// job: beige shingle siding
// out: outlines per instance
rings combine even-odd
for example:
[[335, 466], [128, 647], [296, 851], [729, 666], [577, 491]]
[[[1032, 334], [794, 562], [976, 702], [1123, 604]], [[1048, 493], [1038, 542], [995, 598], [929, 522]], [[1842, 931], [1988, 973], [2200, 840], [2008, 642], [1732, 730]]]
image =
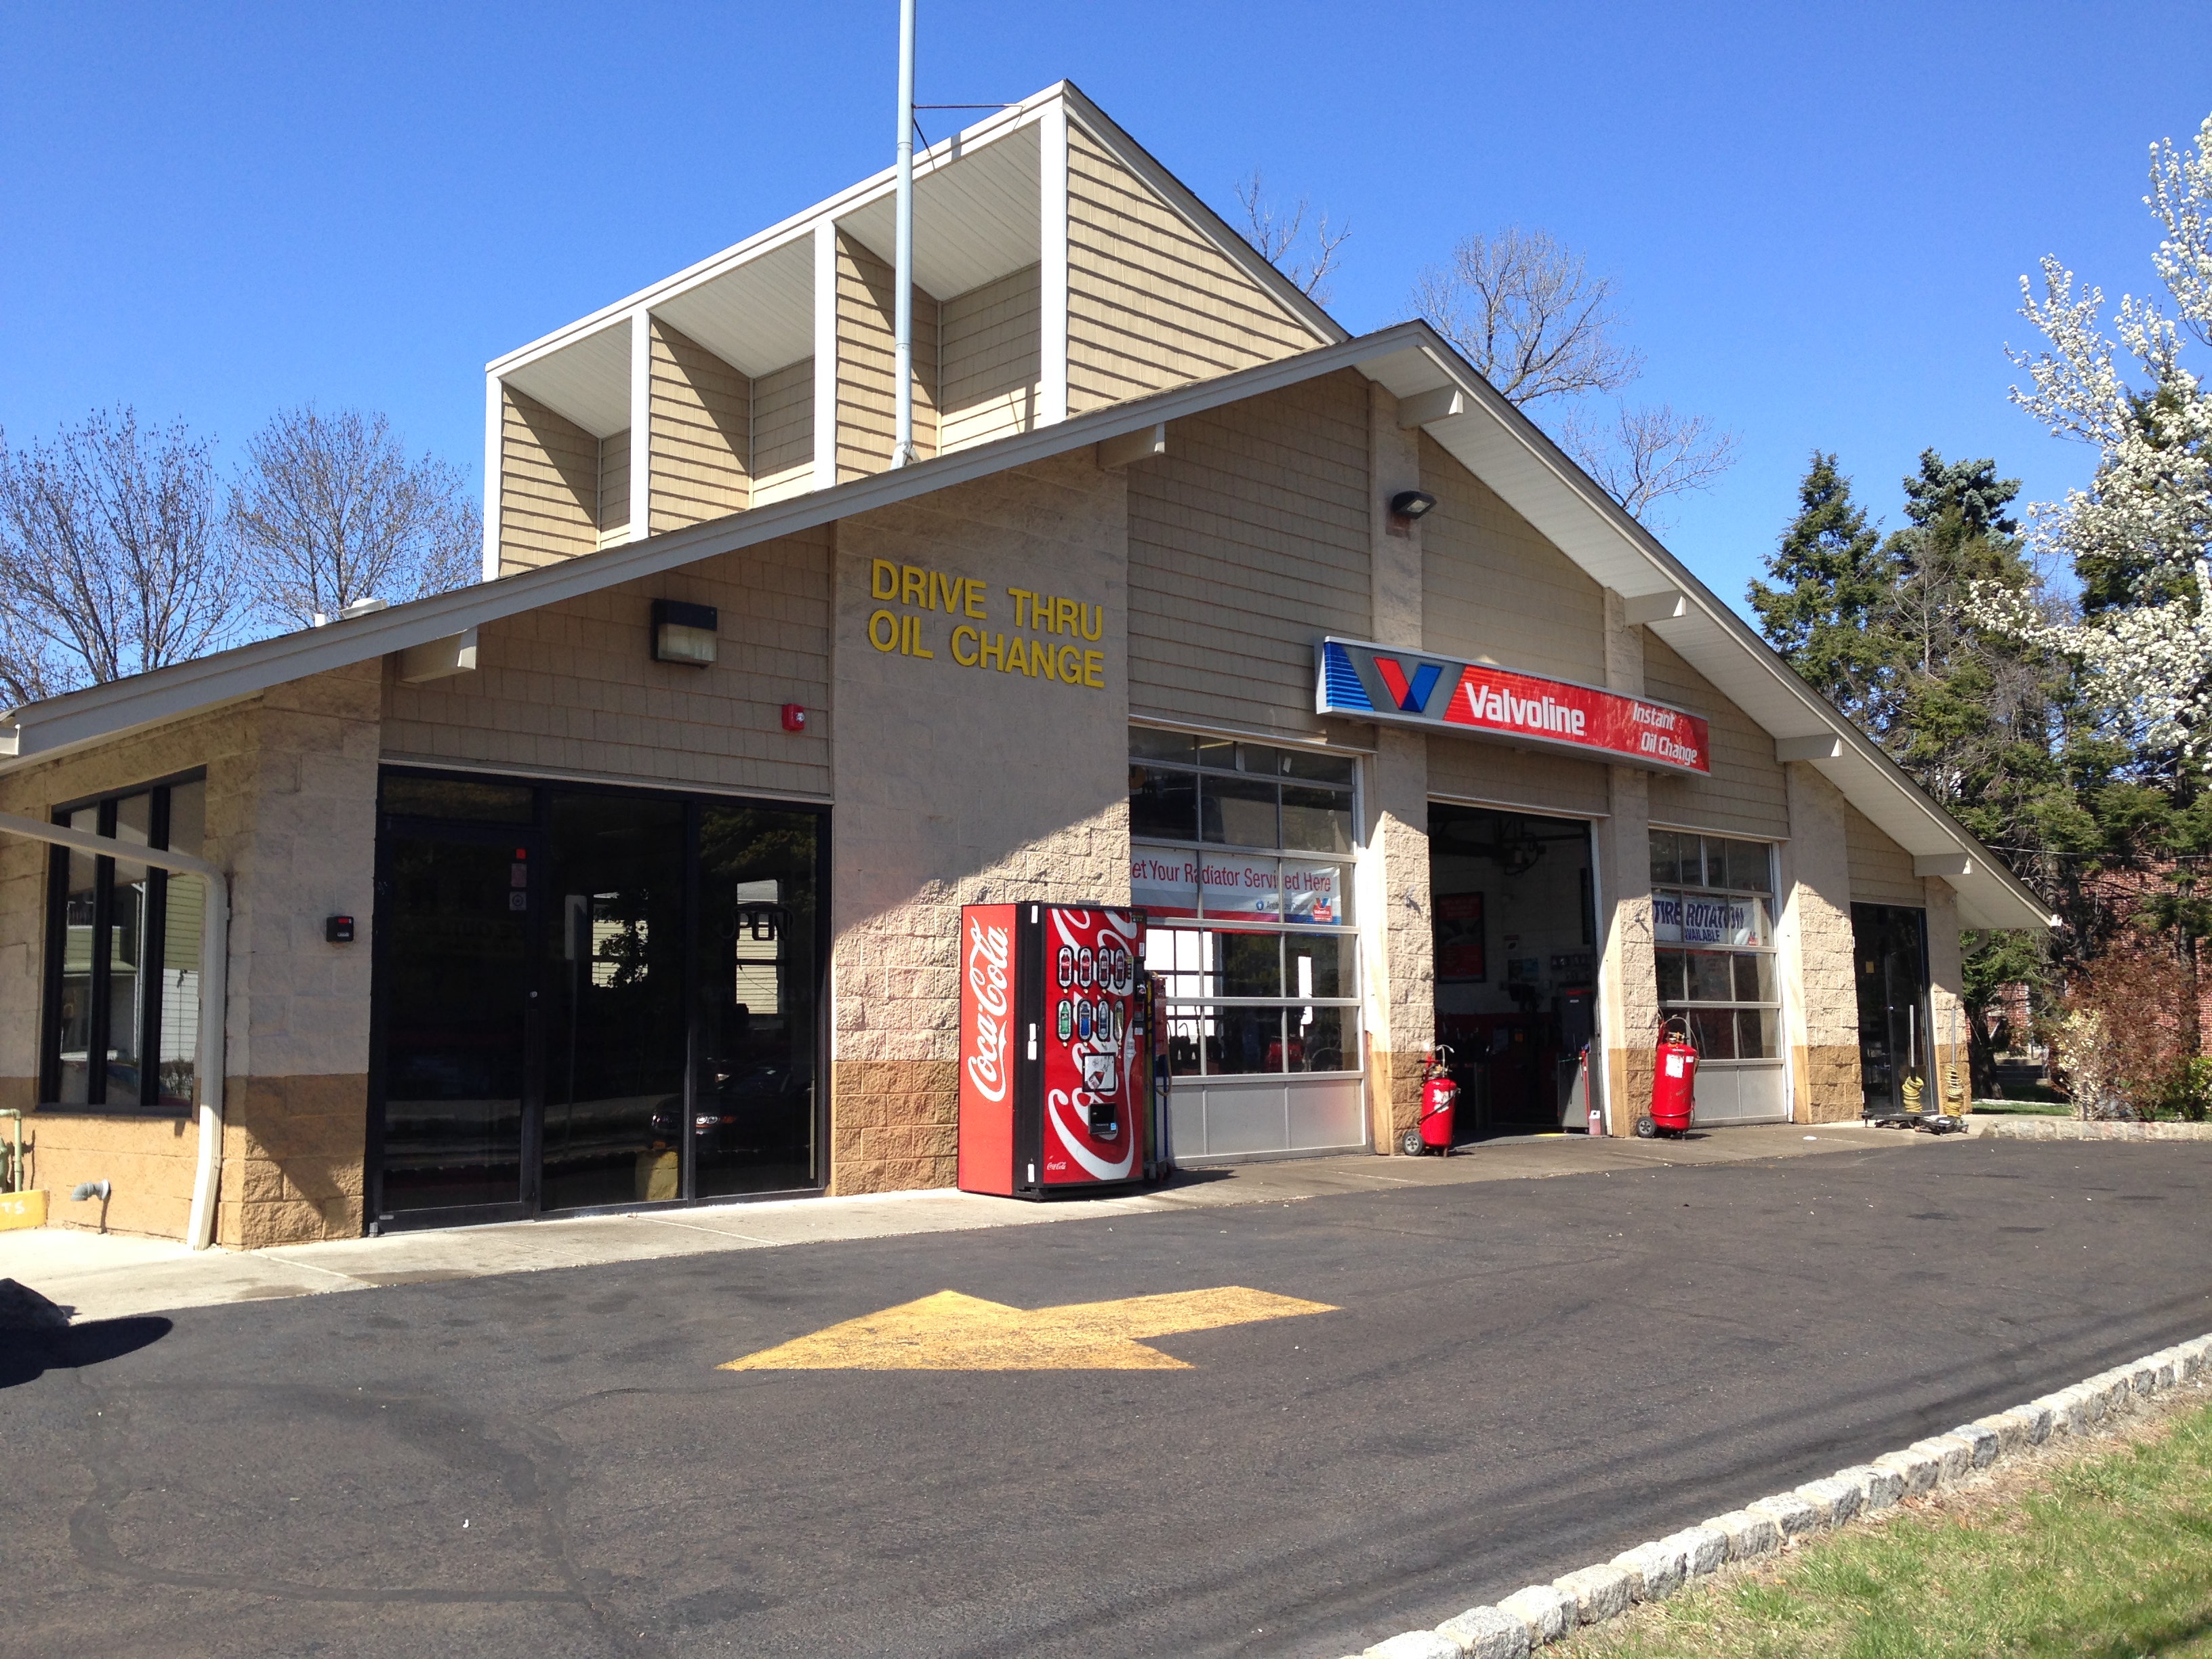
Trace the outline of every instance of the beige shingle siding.
[[[804, 794], [828, 793], [830, 720], [817, 714], [803, 734], [781, 730], [779, 706], [793, 702], [822, 711], [830, 707], [830, 532], [824, 527], [483, 626], [477, 672], [415, 686], [389, 684], [383, 737], [386, 756], [577, 773], [629, 781]], [[720, 661], [706, 670], [656, 662], [651, 658], [650, 601], [656, 597], [711, 605], [720, 608]]]
[[501, 574], [534, 568], [592, 551], [597, 544], [599, 444], [592, 434], [513, 387], [502, 387], [503, 404], [499, 551]]
[[945, 453], [1034, 428], [1040, 389], [1041, 307], [1040, 267], [1033, 264], [943, 302], [940, 320], [939, 376], [940, 448]]
[[1773, 738], [1724, 697], [1651, 631], [1645, 630], [1645, 691], [1654, 699], [1686, 709], [1709, 721], [1712, 774], [1705, 778], [1655, 773], [1650, 785], [1650, 815], [1654, 823], [1764, 839], [1784, 839], [1790, 834], [1786, 782], [1781, 764], [1775, 759]]
[[[837, 324], [838, 351], [837, 466], [840, 483], [887, 471], [893, 450], [895, 392], [894, 280], [891, 268], [857, 240], [842, 233], [838, 237]], [[934, 386], [938, 358], [938, 303], [917, 288], [914, 305], [914, 441], [918, 459], [936, 453], [937, 421]]]
[[1363, 377], [1347, 371], [1172, 423], [1165, 455], [1129, 467], [1130, 694], [1133, 711], [1158, 717], [1310, 735], [1321, 730], [1313, 706], [1313, 642], [1323, 632], [1364, 636], [1370, 617], [1366, 387]]
[[628, 541], [629, 521], [630, 433], [625, 429], [600, 441], [598, 478], [597, 544], [600, 549]]
[[1856, 808], [1845, 803], [1845, 841], [1852, 902], [1923, 907], [1927, 902], [1924, 884], [1914, 874], [1912, 857]]
[[1500, 743], [1461, 738], [1431, 736], [1427, 744], [1428, 788], [1432, 796], [1474, 802], [1524, 806], [1577, 815], [1602, 815], [1607, 811], [1607, 775], [1604, 765], [1539, 750], [1516, 749]]
[[656, 534], [744, 510], [750, 505], [750, 462], [753, 386], [748, 377], [675, 329], [656, 319], [653, 325], [651, 402], [652, 443], [650, 532]]
[[1087, 132], [1071, 126], [1068, 167], [1068, 404], [1071, 416], [1287, 356], [1321, 343], [1285, 307], [1111, 157]]
[[813, 395], [814, 359], [810, 356], [758, 377], [754, 382], [751, 419], [752, 505], [759, 506], [802, 495], [812, 489], [814, 459]]
[[1424, 649], [1589, 684], [1604, 684], [1603, 590], [1492, 491], [1425, 434], [1420, 440], [1421, 480], [1438, 503], [1419, 523], [1424, 563]]

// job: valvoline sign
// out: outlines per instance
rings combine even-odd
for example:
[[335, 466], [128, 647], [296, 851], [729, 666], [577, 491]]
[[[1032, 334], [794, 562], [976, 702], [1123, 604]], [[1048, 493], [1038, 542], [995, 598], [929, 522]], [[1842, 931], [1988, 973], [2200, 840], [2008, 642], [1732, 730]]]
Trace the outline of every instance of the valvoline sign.
[[1492, 735], [1613, 761], [1695, 775], [1711, 773], [1708, 722], [1681, 709], [1620, 693], [1364, 642], [1326, 638], [1316, 647], [1316, 710], [1321, 713]]

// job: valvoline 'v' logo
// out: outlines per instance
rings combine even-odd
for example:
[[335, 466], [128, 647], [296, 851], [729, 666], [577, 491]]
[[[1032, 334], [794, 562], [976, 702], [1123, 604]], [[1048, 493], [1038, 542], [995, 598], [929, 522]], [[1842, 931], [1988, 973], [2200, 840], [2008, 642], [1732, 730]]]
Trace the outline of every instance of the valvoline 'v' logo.
[[1442, 674], [1442, 666], [1433, 663], [1420, 664], [1409, 679], [1399, 660], [1378, 654], [1372, 658], [1376, 670], [1400, 709], [1410, 713], [1424, 713], [1430, 696]]

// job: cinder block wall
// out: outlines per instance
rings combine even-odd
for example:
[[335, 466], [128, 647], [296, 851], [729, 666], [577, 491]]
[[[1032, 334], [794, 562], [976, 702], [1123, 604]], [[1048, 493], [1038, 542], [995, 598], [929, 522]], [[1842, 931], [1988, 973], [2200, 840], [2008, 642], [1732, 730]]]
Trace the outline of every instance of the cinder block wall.
[[[56, 805], [205, 769], [208, 825], [203, 855], [232, 874], [226, 1131], [216, 1237], [232, 1246], [359, 1233], [368, 1026], [368, 947], [325, 945], [323, 916], [369, 912], [382, 664], [372, 663], [282, 687], [250, 703], [155, 730], [0, 780], [0, 810], [44, 819]], [[109, 1231], [181, 1238], [198, 1153], [196, 1121], [48, 1109], [29, 1116], [34, 1181], [53, 1193], [103, 1178], [114, 1187], [106, 1218]], [[35, 1107], [48, 850], [9, 836], [0, 841], [0, 1088], [9, 1105]], [[98, 1226], [98, 1208], [60, 1202], [49, 1213], [59, 1226]]]
[[1856, 1119], [1863, 1109], [1845, 817], [1848, 808], [1839, 790], [1808, 763], [1786, 766], [1790, 835], [1781, 850], [1777, 940], [1784, 986], [1784, 1014], [1791, 1068], [1793, 1120], [1810, 1124]]
[[[837, 526], [835, 643], [838, 683], [830, 1164], [833, 1190], [847, 1193], [951, 1185], [957, 1175], [957, 908], [963, 902], [1025, 899], [1127, 902], [1130, 872], [1127, 817], [1127, 483], [1083, 453], [964, 485]], [[1102, 653], [1101, 686], [1072, 685], [993, 665], [963, 665], [954, 656], [953, 629]], [[1011, 586], [1103, 608], [1099, 641], [1018, 624]], [[904, 570], [982, 584], [977, 619], [933, 581], [930, 601], [877, 599], [876, 560]], [[871, 643], [870, 622], [881, 612], [876, 638], [911, 638], [929, 657]]]

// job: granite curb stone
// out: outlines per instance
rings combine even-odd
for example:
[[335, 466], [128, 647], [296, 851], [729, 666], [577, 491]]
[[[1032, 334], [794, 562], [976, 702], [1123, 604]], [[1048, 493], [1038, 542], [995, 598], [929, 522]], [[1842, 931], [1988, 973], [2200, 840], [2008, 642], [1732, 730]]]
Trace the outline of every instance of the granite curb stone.
[[1774, 1495], [1623, 1553], [1609, 1563], [1566, 1573], [1548, 1585], [1530, 1585], [1493, 1605], [1475, 1606], [1430, 1631], [1406, 1632], [1366, 1649], [1359, 1659], [1521, 1659], [1580, 1627], [1615, 1618], [1636, 1603], [1662, 1599], [1687, 1582], [1729, 1563], [1759, 1559], [1793, 1540], [1891, 1506], [1906, 1496], [1919, 1496], [2064, 1433], [2081, 1434], [2087, 1427], [2202, 1375], [2212, 1362], [2212, 1334], [2182, 1342], [2033, 1401]]

